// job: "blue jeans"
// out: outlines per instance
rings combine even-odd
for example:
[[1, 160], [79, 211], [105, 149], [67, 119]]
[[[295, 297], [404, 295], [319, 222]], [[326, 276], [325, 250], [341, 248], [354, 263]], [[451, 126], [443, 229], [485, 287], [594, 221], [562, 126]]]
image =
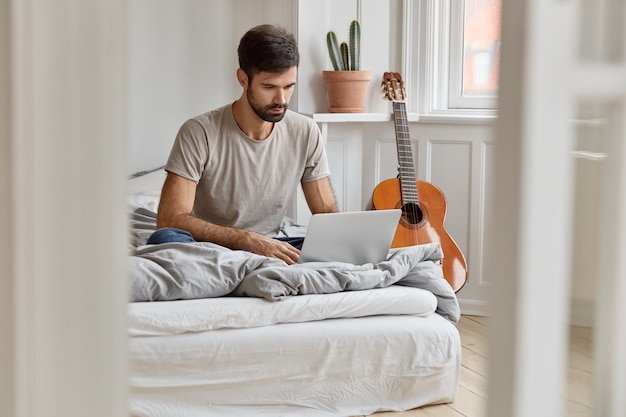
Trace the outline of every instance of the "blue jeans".
[[[146, 244], [157, 244], [178, 242], [179, 243], [189, 243], [196, 242], [195, 240], [189, 232], [181, 229], [173, 228], [161, 228], [152, 233], [148, 239]], [[281, 237], [276, 239], [290, 244], [300, 250], [304, 241], [304, 237]]]
[[173, 228], [161, 228], [152, 233], [148, 239], [146, 243], [149, 244], [157, 244], [178, 242], [183, 243], [191, 243], [196, 241], [189, 232], [181, 229]]
[[301, 250], [304, 242], [304, 237], [278, 237], [274, 239], [278, 240], [283, 241], [288, 243], [299, 250]]

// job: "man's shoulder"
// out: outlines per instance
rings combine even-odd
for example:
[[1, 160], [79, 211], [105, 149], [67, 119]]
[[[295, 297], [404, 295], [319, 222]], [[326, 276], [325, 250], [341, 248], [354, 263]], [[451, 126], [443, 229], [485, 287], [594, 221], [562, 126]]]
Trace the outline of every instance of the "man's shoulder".
[[304, 114], [288, 109], [286, 113], [285, 117], [290, 118], [295, 120], [299, 120], [306, 123], [313, 122], [312, 118]]
[[309, 128], [317, 126], [312, 118], [301, 113], [296, 112], [291, 110], [287, 110], [284, 120], [289, 124], [303, 128]]
[[230, 105], [225, 105], [223, 106], [191, 117], [184, 122], [181, 128], [184, 131], [210, 132], [216, 129], [219, 129], [226, 114], [230, 111]]
[[231, 104], [227, 104], [220, 107], [213, 109], [190, 118], [189, 120], [193, 120], [200, 123], [213, 122], [217, 119], [221, 118], [225, 114], [231, 111]]

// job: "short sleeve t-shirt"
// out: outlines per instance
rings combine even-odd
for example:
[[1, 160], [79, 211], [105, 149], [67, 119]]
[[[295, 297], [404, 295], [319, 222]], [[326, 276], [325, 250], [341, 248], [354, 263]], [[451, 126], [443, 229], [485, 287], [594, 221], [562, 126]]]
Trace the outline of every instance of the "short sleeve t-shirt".
[[167, 171], [198, 183], [192, 214], [215, 224], [251, 230], [270, 237], [276, 236], [299, 183], [318, 180], [330, 175], [323, 139], [320, 130], [312, 119], [288, 110], [282, 121], [276, 122], [270, 135], [265, 140], [252, 140], [239, 129], [234, 118], [230, 104], [186, 121], [180, 129], [165, 167]]

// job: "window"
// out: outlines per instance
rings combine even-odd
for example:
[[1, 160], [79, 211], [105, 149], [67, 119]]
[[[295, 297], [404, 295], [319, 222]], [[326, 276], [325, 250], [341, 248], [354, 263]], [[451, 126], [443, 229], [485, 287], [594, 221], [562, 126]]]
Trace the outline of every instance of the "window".
[[501, 0], [452, 0], [450, 10], [450, 48], [449, 97], [448, 107], [461, 109], [466, 108], [495, 108], [499, 81], [500, 33]]
[[412, 16], [406, 23], [407, 34], [411, 40], [410, 54], [416, 53], [417, 58], [409, 56], [409, 69], [413, 75], [417, 73], [414, 80], [416, 87], [411, 93], [420, 96], [417, 101], [418, 112], [424, 114], [469, 115], [492, 114], [497, 105], [497, 96], [499, 81], [501, 10], [502, 0], [420, 0], [415, 8], [410, 0], [405, 0], [406, 14]]

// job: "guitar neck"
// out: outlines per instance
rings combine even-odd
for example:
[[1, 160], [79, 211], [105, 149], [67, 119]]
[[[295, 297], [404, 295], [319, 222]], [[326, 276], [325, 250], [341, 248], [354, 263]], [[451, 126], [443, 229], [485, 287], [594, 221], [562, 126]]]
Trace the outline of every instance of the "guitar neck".
[[393, 102], [394, 123], [396, 136], [399, 170], [399, 176], [403, 203], [418, 203], [412, 148], [410, 140], [406, 109], [404, 102]]

